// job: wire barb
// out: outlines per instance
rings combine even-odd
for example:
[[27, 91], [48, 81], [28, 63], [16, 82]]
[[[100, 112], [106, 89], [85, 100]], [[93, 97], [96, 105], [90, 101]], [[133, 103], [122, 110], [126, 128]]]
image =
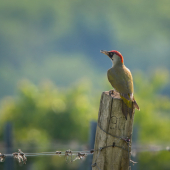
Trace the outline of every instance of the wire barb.
[[129, 161], [134, 165], [137, 163], [138, 162], [136, 162], [132, 160]]
[[59, 155], [63, 152], [60, 151], [56, 151], [56, 154]]
[[26, 164], [27, 158], [25, 155], [21, 150], [22, 149], [18, 149], [18, 152], [13, 153], [13, 157], [16, 159], [18, 159], [18, 162], [21, 163]]
[[130, 143], [130, 138], [128, 137], [126, 138], [120, 138], [127, 143]]
[[87, 155], [84, 153], [78, 152], [78, 157], [81, 159]]
[[84, 158], [84, 157], [88, 155], [86, 153], [78, 152], [78, 153], [74, 160], [72, 161], [76, 161], [75, 160]]
[[5, 157], [5, 155], [0, 153], [0, 162], [4, 162], [5, 160], [6, 155]]
[[91, 149], [90, 152], [92, 155], [94, 153], [94, 149]]
[[71, 154], [71, 163], [73, 161], [72, 158], [72, 151], [70, 149], [65, 151], [66, 161], [68, 161], [68, 158]]
[[94, 167], [96, 166], [96, 161], [95, 163], [90, 166]]

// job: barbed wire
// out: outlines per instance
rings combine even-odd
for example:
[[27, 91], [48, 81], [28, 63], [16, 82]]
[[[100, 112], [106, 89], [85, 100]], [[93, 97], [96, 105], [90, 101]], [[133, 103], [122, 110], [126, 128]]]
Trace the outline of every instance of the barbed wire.
[[145, 152], [154, 152], [152, 153], [156, 152], [165, 151], [169, 151], [170, 153], [170, 147], [165, 145], [145, 145], [137, 144], [133, 144], [132, 146], [131, 153], [131, 154], [134, 158], [138, 153]]
[[[89, 155], [92, 155], [95, 151], [99, 151], [96, 158], [95, 162], [91, 165], [94, 167], [95, 166], [100, 170], [96, 162], [102, 150], [107, 148], [110, 147], [118, 147], [122, 149], [127, 151], [129, 153], [128, 149], [121, 147], [115, 144], [115, 142], [113, 142], [113, 144], [108, 146], [100, 147], [99, 149], [95, 150], [94, 149], [82, 151], [72, 151], [69, 149], [65, 151], [46, 152], [30, 153], [25, 153], [20, 149], [18, 149], [18, 152], [16, 152], [9, 154], [4, 154], [0, 153], [0, 162], [4, 162], [6, 157], [12, 157], [17, 160], [18, 160], [19, 163], [26, 164], [27, 160], [27, 157], [42, 156], [52, 156], [56, 155], [61, 156], [65, 156], [67, 162], [68, 160], [69, 162], [69, 157], [71, 157], [70, 162], [71, 162], [82, 159]], [[137, 153], [144, 152], [154, 152], [165, 151], [169, 151], [170, 153], [170, 148], [168, 145], [167, 147], [155, 145], [148, 145], [145, 149], [143, 145], [137, 145], [133, 147], [132, 146], [131, 154], [134, 158], [135, 157]], [[138, 162], [135, 162], [130, 159], [129, 162], [133, 163], [131, 164], [135, 164]]]
[[[27, 157], [40, 156], [51, 156], [56, 155], [61, 156], [65, 156], [67, 161], [68, 161], [68, 157], [70, 157], [71, 155], [71, 160], [70, 162], [72, 162], [78, 159], [81, 159], [87, 156], [88, 155], [90, 155], [94, 153], [94, 150], [93, 149], [88, 151], [71, 151], [70, 149], [65, 151], [61, 151], [49, 152], [31, 153], [25, 153], [20, 150], [22, 149], [18, 149], [18, 152], [16, 152], [9, 154], [4, 154], [0, 153], [0, 162], [4, 162], [6, 157], [13, 157], [13, 158], [18, 160], [19, 164], [20, 163], [26, 164], [27, 158]], [[73, 155], [74, 156], [74, 160], [73, 157], [72, 157]]]

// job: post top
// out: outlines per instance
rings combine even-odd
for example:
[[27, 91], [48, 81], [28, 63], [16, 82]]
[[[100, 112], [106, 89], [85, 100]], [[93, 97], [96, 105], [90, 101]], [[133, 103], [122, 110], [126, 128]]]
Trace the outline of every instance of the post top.
[[[113, 92], [111, 95], [112, 98], [116, 99], [120, 99], [121, 100], [120, 94], [116, 91], [114, 89]], [[106, 92], [102, 92], [105, 93], [107, 95], [109, 95], [109, 91], [104, 91]]]

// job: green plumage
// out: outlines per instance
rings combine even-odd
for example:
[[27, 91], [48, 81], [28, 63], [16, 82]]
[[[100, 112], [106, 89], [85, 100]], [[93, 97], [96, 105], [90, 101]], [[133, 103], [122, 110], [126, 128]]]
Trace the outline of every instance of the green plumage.
[[133, 92], [133, 79], [130, 71], [124, 66], [126, 65], [122, 65], [120, 66], [116, 66], [109, 69], [107, 73], [108, 79], [111, 84], [116, 91], [119, 92], [121, 97], [125, 103], [128, 107], [132, 108]]
[[113, 63], [113, 66], [107, 72], [107, 76], [110, 83], [115, 90], [120, 93], [120, 97], [122, 98], [123, 102], [122, 107], [122, 111], [125, 116], [126, 120], [127, 118], [128, 112], [131, 118], [132, 118], [133, 109], [136, 108], [140, 111], [139, 107], [136, 102], [133, 95], [133, 80], [132, 75], [129, 69], [124, 65], [123, 61], [123, 57], [120, 52], [113, 50], [111, 51], [100, 51], [103, 53], [109, 56], [111, 59]]

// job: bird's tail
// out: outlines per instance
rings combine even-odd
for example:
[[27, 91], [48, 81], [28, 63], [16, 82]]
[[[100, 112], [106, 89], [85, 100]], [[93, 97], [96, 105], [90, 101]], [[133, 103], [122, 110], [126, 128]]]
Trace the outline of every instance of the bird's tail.
[[135, 100], [134, 96], [133, 95], [131, 99], [130, 96], [129, 96], [125, 94], [120, 94], [121, 97], [123, 101], [122, 106], [122, 111], [127, 121], [127, 117], [128, 113], [131, 119], [132, 117], [132, 115], [134, 112], [135, 107], [136, 109], [140, 110], [140, 109], [136, 101]]
[[132, 120], [132, 115], [134, 111], [134, 107], [128, 107], [127, 104], [126, 105], [124, 101], [122, 101], [122, 112], [125, 117], [126, 121], [127, 119], [127, 117], [128, 113], [130, 117]]
[[138, 109], [140, 112], [140, 109], [136, 101], [134, 99], [133, 104], [134, 108]]

